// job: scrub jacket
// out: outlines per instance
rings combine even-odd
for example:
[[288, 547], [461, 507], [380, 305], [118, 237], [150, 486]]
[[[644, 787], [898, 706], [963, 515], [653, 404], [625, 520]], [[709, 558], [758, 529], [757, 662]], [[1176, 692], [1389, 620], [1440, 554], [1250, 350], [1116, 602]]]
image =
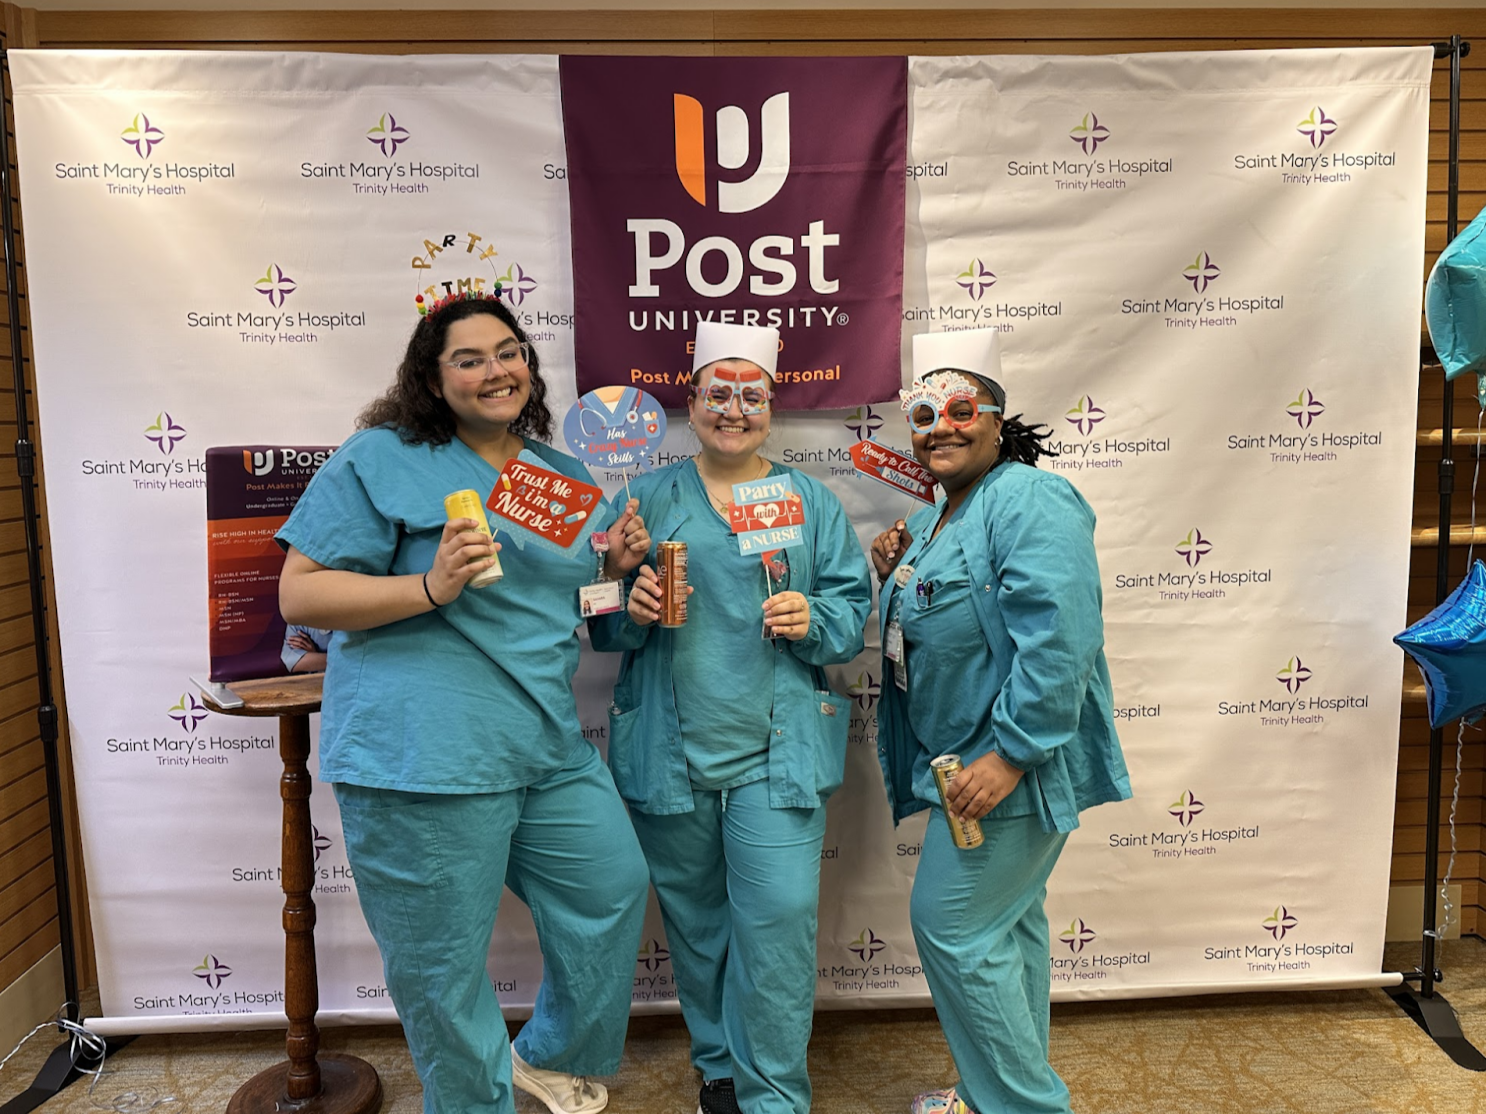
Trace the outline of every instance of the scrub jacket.
[[[1112, 715], [1113, 695], [1103, 649], [1102, 593], [1093, 543], [1094, 513], [1066, 479], [1013, 461], [998, 465], [981, 481], [934, 544], [950, 543], [960, 551], [956, 560], [933, 556], [939, 566], [962, 565], [968, 579], [933, 599], [912, 625], [926, 632], [940, 607], [955, 625], [950, 609], [970, 608], [989, 655], [976, 646], [969, 649], [979, 668], [966, 669], [966, 644], [944, 637], [922, 637], [909, 651], [909, 689], [921, 680], [955, 678], [963, 707], [989, 710], [979, 732], [941, 744], [953, 734], [952, 712], [924, 739], [914, 731], [904, 693], [896, 685], [887, 661], [879, 711], [879, 756], [895, 821], [940, 801], [927, 762], [943, 753], [959, 753], [966, 764], [991, 750], [1026, 773], [1003, 814], [997, 809], [988, 816], [1035, 815], [1048, 833], [1073, 831], [1083, 808], [1130, 797], [1130, 786]], [[880, 617], [883, 635], [897, 610], [918, 608], [917, 577], [905, 588], [891, 575], [883, 589]], [[944, 506], [918, 510], [906, 523], [912, 540], [899, 568], [922, 552]]]
[[[836, 497], [816, 480], [793, 469], [772, 463], [769, 476], [788, 475], [805, 508], [804, 544], [786, 550], [791, 571], [788, 589], [806, 595], [812, 612], [809, 632], [798, 642], [775, 638], [772, 693], [743, 693], [730, 688], [729, 647], [716, 645], [711, 667], [720, 700], [769, 700], [771, 712], [768, 760], [769, 802], [772, 808], [816, 808], [842, 783], [850, 702], [827, 689], [822, 666], [851, 661], [863, 648], [863, 629], [871, 604], [870, 575], [859, 542]], [[693, 809], [692, 787], [680, 730], [672, 672], [674, 632], [656, 624], [640, 627], [622, 612], [591, 621], [590, 633], [595, 649], [625, 651], [610, 711], [609, 761], [620, 795], [634, 808], [653, 814], [686, 813]], [[673, 538], [690, 515], [681, 484], [697, 481], [695, 461], [685, 460], [646, 475], [631, 483], [654, 544]], [[756, 588], [748, 584], [739, 590], [762, 592], [762, 571]]]

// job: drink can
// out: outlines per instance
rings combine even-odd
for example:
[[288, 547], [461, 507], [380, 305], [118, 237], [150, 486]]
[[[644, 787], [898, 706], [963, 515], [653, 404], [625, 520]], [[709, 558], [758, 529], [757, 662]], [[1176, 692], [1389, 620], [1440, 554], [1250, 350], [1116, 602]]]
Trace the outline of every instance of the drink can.
[[963, 768], [960, 756], [951, 754], [937, 757], [930, 763], [955, 846], [962, 849], [975, 848], [983, 842], [983, 834], [978, 820], [955, 816], [950, 811], [948, 801], [948, 789]]
[[[483, 503], [478, 493], [472, 489], [465, 489], [446, 496], [444, 503], [447, 519], [467, 518], [474, 519], [477, 524], [476, 529], [488, 538], [493, 538]], [[468, 581], [468, 586], [479, 589], [503, 578], [503, 571], [497, 553], [494, 564]]]
[[676, 628], [685, 624], [687, 617], [687, 546], [685, 542], [665, 541], [657, 545], [657, 576], [662, 598], [659, 625], [666, 628]]

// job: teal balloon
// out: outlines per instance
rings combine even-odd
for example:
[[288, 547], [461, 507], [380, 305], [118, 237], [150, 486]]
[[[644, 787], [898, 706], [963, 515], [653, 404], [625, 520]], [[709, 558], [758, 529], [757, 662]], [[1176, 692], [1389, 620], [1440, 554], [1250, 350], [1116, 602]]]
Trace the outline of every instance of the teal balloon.
[[1477, 559], [1465, 579], [1440, 606], [1393, 639], [1418, 664], [1425, 678], [1430, 726], [1436, 729], [1459, 717], [1473, 723], [1486, 713], [1486, 564]]
[[[1486, 209], [1441, 252], [1428, 280], [1425, 295], [1425, 315], [1431, 339], [1449, 381], [1465, 373], [1486, 374]], [[1482, 397], [1486, 400], [1486, 386], [1482, 386]]]

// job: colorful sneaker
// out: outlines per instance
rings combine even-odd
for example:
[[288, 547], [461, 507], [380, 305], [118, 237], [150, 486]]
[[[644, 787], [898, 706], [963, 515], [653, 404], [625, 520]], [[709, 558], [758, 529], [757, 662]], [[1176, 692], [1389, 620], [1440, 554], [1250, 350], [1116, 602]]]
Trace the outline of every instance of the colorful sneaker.
[[704, 1082], [701, 1089], [697, 1114], [742, 1114], [735, 1095], [734, 1082], [730, 1077]]
[[582, 1076], [536, 1068], [526, 1063], [512, 1046], [513, 1081], [516, 1086], [544, 1103], [552, 1114], [597, 1114], [606, 1107], [609, 1096], [605, 1087]]
[[955, 1089], [949, 1089], [930, 1092], [916, 1096], [911, 1105], [910, 1114], [976, 1114], [963, 1100], [957, 1096]]

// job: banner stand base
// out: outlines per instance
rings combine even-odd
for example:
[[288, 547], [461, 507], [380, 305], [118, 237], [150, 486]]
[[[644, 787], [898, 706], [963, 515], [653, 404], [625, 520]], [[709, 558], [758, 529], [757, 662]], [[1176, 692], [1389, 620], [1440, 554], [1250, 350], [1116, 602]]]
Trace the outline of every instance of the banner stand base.
[[84, 1043], [70, 1039], [59, 1045], [53, 1050], [28, 1089], [0, 1106], [0, 1114], [27, 1114], [51, 1099], [86, 1073], [83, 1069], [93, 1070], [106, 1061], [108, 1057], [134, 1040], [133, 1035], [107, 1039], [104, 1057], [95, 1065]]
[[1415, 1021], [1454, 1062], [1465, 1069], [1478, 1072], [1486, 1071], [1486, 1058], [1463, 1034], [1455, 1011], [1445, 998], [1437, 993], [1426, 996], [1417, 988], [1405, 984], [1386, 991], [1398, 1006]]

